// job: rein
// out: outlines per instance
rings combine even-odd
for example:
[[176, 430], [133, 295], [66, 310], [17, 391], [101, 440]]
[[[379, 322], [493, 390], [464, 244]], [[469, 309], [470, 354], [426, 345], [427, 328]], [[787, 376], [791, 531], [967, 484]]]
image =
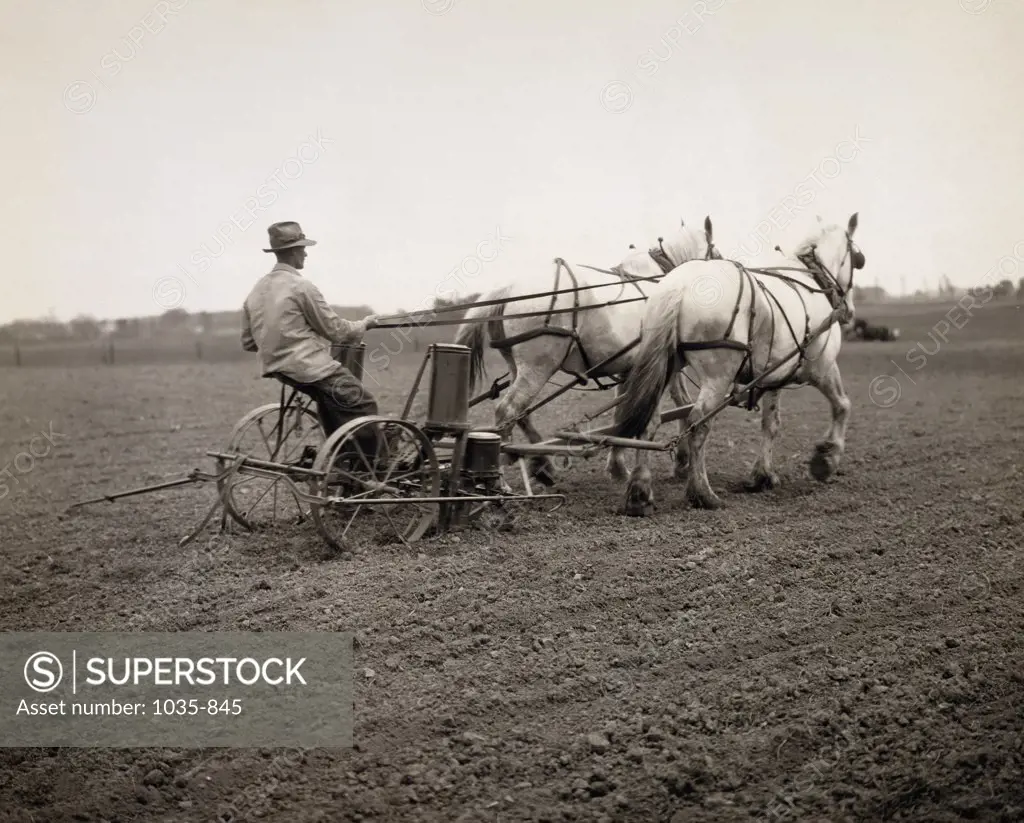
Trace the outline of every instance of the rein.
[[[610, 306], [646, 300], [646, 296], [621, 300], [615, 300], [597, 304], [576, 306], [563, 309], [552, 309], [540, 311], [509, 314], [503, 314], [500, 319], [509, 319], [539, 317], [544, 317], [554, 314], [563, 314], [605, 308]], [[406, 328], [412, 326], [427, 327], [453, 325], [489, 323], [499, 318], [489, 317], [480, 317], [476, 318], [460, 318], [403, 322], [388, 322], [375, 324], [374, 329], [383, 329]], [[397, 315], [393, 317], [400, 320], [403, 316]], [[551, 292], [540, 294], [545, 296]]]
[[[602, 288], [610, 288], [620, 284], [608, 283], [539, 292], [513, 297], [503, 298], [457, 304], [405, 313], [379, 316], [379, 320], [384, 321], [375, 327], [381, 327], [385, 324], [403, 320], [411, 321], [388, 327], [403, 327], [415, 324], [415, 317], [430, 317], [434, 315], [489, 306], [504, 305], [515, 302], [563, 294], [573, 294], [580, 291]], [[628, 275], [635, 281], [659, 282], [664, 276], [643, 277]], [[606, 274], [619, 275], [615, 272], [590, 266], [584, 266]], [[436, 325], [447, 325], [456, 321], [445, 321]], [[429, 325], [432, 321], [425, 321], [422, 325]], [[473, 322], [471, 317], [465, 322]]]

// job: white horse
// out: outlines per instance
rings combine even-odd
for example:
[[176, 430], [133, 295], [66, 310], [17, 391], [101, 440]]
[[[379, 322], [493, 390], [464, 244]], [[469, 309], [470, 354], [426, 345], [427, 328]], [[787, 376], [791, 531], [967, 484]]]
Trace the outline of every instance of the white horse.
[[[723, 505], [708, 483], [704, 452], [713, 415], [734, 390], [764, 374], [763, 381], [750, 394], [760, 397], [762, 412], [762, 445], [746, 489], [756, 491], [778, 487], [780, 481], [773, 468], [773, 444], [780, 425], [779, 390], [810, 384], [822, 393], [831, 405], [831, 424], [823, 442], [818, 443], [810, 464], [811, 474], [824, 483], [836, 473], [843, 453], [851, 406], [844, 389], [836, 361], [842, 342], [841, 322], [853, 317], [852, 283], [854, 270], [863, 268], [866, 259], [852, 241], [859, 215], [853, 214], [846, 227], [820, 224], [778, 268], [748, 270], [731, 260], [693, 261], [680, 266], [657, 285], [644, 305], [643, 334], [632, 369], [622, 389], [626, 397], [616, 410], [617, 436], [639, 437], [645, 430], [669, 381], [686, 365], [696, 374], [699, 391], [682, 431], [696, 424], [690, 435], [679, 438], [676, 465], [687, 464], [687, 499], [698, 508], [717, 508]], [[627, 514], [642, 515], [651, 501], [649, 473], [641, 473], [639, 462], [627, 487]], [[808, 339], [819, 327], [825, 330], [812, 340]]]
[[[543, 439], [526, 413], [545, 385], [560, 371], [580, 378], [617, 378], [628, 372], [634, 362], [635, 342], [639, 337], [645, 297], [655, 283], [633, 278], [662, 278], [675, 267], [690, 260], [722, 257], [714, 247], [709, 216], [702, 232], [693, 231], [682, 222], [679, 230], [670, 238], [658, 238], [659, 245], [646, 252], [635, 250], [607, 273], [582, 264], [570, 265], [556, 258], [553, 285], [535, 289], [519, 281], [486, 294], [481, 300], [500, 300], [547, 291], [566, 291], [557, 295], [549, 295], [471, 309], [464, 316], [471, 321], [459, 327], [455, 342], [472, 348], [470, 384], [475, 388], [484, 374], [484, 351], [488, 335], [509, 366], [510, 385], [495, 406], [495, 424], [507, 438], [516, 424], [534, 444]], [[529, 463], [533, 475], [547, 484], [553, 483], [554, 468], [547, 457], [534, 457]], [[628, 476], [622, 448], [611, 448], [606, 469], [617, 480]], [[672, 381], [672, 395], [680, 405], [684, 399], [680, 381]], [[533, 317], [511, 318], [503, 315], [534, 313]]]

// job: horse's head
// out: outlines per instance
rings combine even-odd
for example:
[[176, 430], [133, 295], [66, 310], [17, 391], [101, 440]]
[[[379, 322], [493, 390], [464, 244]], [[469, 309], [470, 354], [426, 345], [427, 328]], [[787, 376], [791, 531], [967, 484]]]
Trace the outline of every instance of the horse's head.
[[819, 216], [819, 225], [796, 249], [794, 256], [808, 267], [823, 288], [832, 293], [834, 305], [845, 304], [850, 317], [854, 316], [853, 289], [854, 272], [865, 267], [865, 257], [854, 242], [853, 237], [858, 225], [858, 212], [850, 217], [846, 229], [836, 224], [823, 225]]
[[650, 253], [636, 249], [632, 244], [629, 253], [615, 268], [621, 271], [628, 276], [640, 278], [653, 278], [660, 277], [665, 273]]
[[712, 228], [709, 215], [705, 220], [703, 232], [694, 231], [681, 220], [679, 229], [667, 237], [658, 237], [658, 246], [650, 248], [649, 253], [656, 261], [665, 273], [686, 262], [697, 259], [721, 259], [721, 255], [714, 246], [712, 236]]

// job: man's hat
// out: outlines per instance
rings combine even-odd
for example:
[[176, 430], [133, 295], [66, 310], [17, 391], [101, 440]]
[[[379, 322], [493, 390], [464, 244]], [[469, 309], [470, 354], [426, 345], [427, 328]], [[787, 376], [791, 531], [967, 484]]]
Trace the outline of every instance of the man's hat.
[[315, 240], [307, 239], [301, 229], [299, 223], [292, 221], [273, 223], [268, 229], [271, 247], [263, 249], [264, 252], [272, 252], [300, 246], [311, 246], [316, 244]]

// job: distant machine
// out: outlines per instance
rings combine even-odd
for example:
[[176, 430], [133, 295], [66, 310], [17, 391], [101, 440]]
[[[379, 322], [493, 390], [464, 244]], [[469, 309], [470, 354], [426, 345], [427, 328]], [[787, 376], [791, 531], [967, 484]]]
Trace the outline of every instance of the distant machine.
[[900, 335], [900, 328], [877, 325], [872, 325], [865, 319], [859, 318], [854, 323], [851, 335], [851, 339], [859, 339], [867, 341], [891, 341], [899, 339]]

